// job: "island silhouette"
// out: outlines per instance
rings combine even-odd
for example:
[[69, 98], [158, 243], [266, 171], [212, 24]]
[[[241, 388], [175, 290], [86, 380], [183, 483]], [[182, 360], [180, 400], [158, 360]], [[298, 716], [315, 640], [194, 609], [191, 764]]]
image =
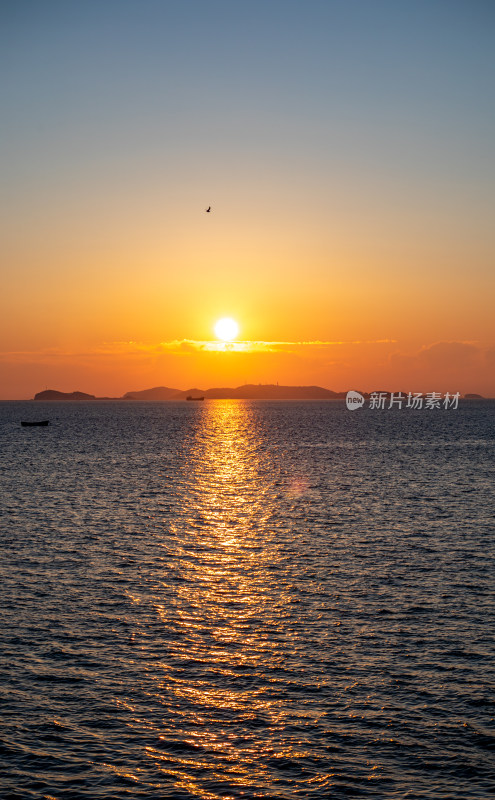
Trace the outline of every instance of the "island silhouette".
[[[218, 387], [205, 390], [195, 387], [184, 390], [161, 386], [143, 390], [128, 392], [119, 397], [103, 397], [78, 391], [70, 392], [65, 392], [49, 389], [36, 393], [33, 401], [55, 402], [133, 401], [152, 402], [186, 401], [192, 399], [236, 399], [259, 400], [336, 400], [345, 399], [348, 391], [336, 392], [316, 385], [304, 386], [285, 386], [277, 384], [246, 384], [238, 387]], [[369, 392], [359, 391], [364, 398], [368, 398], [373, 394], [381, 394], [390, 395], [391, 391], [382, 389]], [[481, 395], [472, 393], [463, 395], [463, 399], [476, 400], [488, 399]], [[392, 390], [396, 397], [401, 394], [407, 398], [408, 391], [401, 390]]]
[[223, 387], [211, 388], [206, 390], [193, 387], [184, 391], [177, 389], [163, 386], [137, 391], [130, 391], [119, 397], [100, 397], [79, 391], [65, 392], [49, 389], [37, 393], [34, 397], [34, 401], [55, 402], [89, 402], [107, 400], [146, 401], [162, 402], [187, 400], [191, 396], [196, 397], [200, 396], [206, 399], [278, 399], [283, 400], [302, 399], [328, 400], [345, 398], [347, 392], [337, 392], [317, 386], [283, 386], [276, 384], [248, 384], [238, 387]]

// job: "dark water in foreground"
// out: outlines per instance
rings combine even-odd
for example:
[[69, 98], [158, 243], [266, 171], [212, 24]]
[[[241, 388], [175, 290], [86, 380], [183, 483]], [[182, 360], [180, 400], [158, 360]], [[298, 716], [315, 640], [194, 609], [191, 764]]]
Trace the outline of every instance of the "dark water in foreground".
[[[1, 553], [0, 667], [2, 707], [0, 797], [92, 800], [226, 798], [448, 798], [454, 800], [489, 797], [495, 792], [494, 723], [494, 517], [493, 402], [468, 403], [456, 410], [347, 411], [342, 403], [270, 403], [217, 401], [194, 404], [0, 405]], [[51, 418], [50, 428], [20, 428], [20, 418]]]

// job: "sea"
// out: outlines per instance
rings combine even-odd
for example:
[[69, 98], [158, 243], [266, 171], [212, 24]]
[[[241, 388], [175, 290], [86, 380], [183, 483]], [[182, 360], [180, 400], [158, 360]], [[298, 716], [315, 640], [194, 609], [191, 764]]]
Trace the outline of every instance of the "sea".
[[[458, 408], [347, 410], [344, 402], [209, 401], [190, 403], [97, 402], [57, 404], [3, 402], [0, 406], [0, 709], [0, 797], [4, 800], [148, 800], [321, 799], [481, 800], [495, 794], [494, 591], [494, 401], [460, 401]], [[20, 427], [23, 420], [50, 419], [49, 427]]]

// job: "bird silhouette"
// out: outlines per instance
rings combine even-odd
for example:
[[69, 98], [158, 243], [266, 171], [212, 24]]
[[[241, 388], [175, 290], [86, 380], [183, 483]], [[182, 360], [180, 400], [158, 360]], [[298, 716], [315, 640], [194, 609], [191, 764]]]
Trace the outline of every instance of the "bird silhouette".
[[209, 213], [211, 210], [211, 206], [210, 206], [206, 209], [206, 213]]

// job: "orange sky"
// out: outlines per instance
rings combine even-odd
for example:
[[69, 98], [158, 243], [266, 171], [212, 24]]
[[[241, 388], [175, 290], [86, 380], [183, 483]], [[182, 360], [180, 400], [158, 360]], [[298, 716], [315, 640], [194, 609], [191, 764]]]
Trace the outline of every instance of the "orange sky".
[[[46, 388], [114, 396], [157, 385], [185, 388], [267, 382], [321, 385], [335, 390], [370, 389], [477, 392], [495, 397], [493, 181], [494, 114], [486, 105], [494, 76], [493, 41], [482, 13], [451, 5], [448, 26], [439, 10], [421, 2], [401, 11], [384, 1], [373, 15], [352, 16], [346, 3], [331, 4], [340, 21], [338, 38], [326, 3], [317, 3], [307, 12], [293, 5], [280, 17], [255, 2], [250, 10], [232, 9], [213, 21], [199, 8], [194, 23], [180, 6], [148, 4], [149, 16], [136, 27], [135, 10], [120, 19], [118, 3], [61, 9], [48, 1], [45, 16], [12, 16], [6, 20], [2, 52], [6, 145], [1, 158], [7, 199], [0, 223], [2, 242], [2, 292], [0, 298], [0, 399], [28, 398]], [[238, 320], [243, 351], [211, 352], [203, 343], [214, 339], [213, 326], [222, 315]], [[202, 67], [207, 38], [209, 67]]]

